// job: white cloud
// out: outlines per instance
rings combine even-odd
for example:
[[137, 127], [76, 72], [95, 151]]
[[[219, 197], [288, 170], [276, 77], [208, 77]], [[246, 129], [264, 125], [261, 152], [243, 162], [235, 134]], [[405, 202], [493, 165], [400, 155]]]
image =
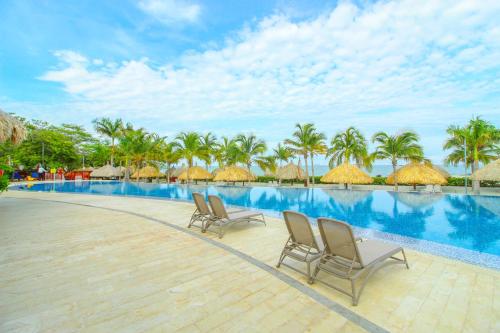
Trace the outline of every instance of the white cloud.
[[143, 11], [163, 23], [168, 25], [181, 22], [186, 22], [191, 23], [197, 21], [201, 13], [201, 9], [200, 5], [181, 0], [140, 0], [138, 3], [138, 7]]
[[[160, 68], [152, 67], [146, 59], [126, 61], [120, 64], [101, 64], [69, 50], [56, 53], [63, 67], [48, 71], [40, 79], [61, 83], [66, 91], [73, 96], [75, 105], [92, 114], [118, 115], [130, 119], [149, 119], [159, 126], [182, 125], [238, 130], [249, 128], [250, 123], [271, 140], [278, 140], [289, 133], [296, 121], [312, 121], [329, 134], [351, 125], [359, 126], [369, 134], [382, 128], [395, 131], [398, 127], [413, 128], [425, 135], [443, 131], [449, 123], [463, 122], [473, 113], [482, 114], [494, 121], [500, 121], [499, 98], [500, 88], [500, 29], [497, 19], [500, 15], [500, 2], [496, 1], [407, 1], [381, 2], [362, 9], [348, 2], [342, 2], [332, 11], [312, 20], [295, 22], [284, 16], [275, 16], [264, 19], [253, 29], [245, 29], [222, 47], [202, 52], [188, 52], [176, 63], [166, 64]], [[440, 154], [436, 144], [430, 148], [430, 154]], [[289, 131], [276, 130], [278, 124]], [[496, 103], [488, 103], [496, 96]]]

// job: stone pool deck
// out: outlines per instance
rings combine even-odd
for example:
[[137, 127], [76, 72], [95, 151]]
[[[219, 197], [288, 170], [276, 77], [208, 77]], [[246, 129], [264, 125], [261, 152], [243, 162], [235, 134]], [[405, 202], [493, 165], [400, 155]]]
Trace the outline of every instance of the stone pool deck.
[[365, 290], [357, 307], [351, 307], [349, 298], [319, 283], [309, 286], [303, 276], [284, 266], [277, 271], [274, 267], [287, 236], [283, 220], [267, 217], [268, 225], [252, 224], [233, 227], [220, 241], [213, 233], [201, 234], [198, 229], [185, 228], [194, 207], [188, 203], [150, 199], [87, 195], [9, 191], [0, 196], [0, 332], [128, 332], [213, 331], [356, 332], [360, 331], [383, 332], [500, 332], [500, 272], [433, 255], [407, 250], [411, 270], [398, 265], [386, 267], [374, 275]]

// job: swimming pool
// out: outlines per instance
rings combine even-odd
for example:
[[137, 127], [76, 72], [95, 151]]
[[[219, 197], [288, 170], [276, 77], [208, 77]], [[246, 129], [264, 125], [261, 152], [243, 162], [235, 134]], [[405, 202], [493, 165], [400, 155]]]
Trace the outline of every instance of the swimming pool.
[[140, 183], [108, 182], [63, 182], [35, 184], [29, 188], [25, 186], [15, 187], [20, 190], [66, 192], [111, 195], [142, 196], [191, 201], [191, 192], [219, 195], [229, 205], [241, 206], [265, 211], [269, 215], [279, 216], [283, 210], [294, 210], [302, 212], [312, 218], [323, 216], [346, 221], [368, 235], [394, 240], [425, 251], [448, 255], [456, 258], [489, 266], [500, 266], [500, 197], [488, 196], [470, 196], [451, 194], [408, 193], [381, 191], [362, 191], [319, 188], [255, 187], [186, 185]]

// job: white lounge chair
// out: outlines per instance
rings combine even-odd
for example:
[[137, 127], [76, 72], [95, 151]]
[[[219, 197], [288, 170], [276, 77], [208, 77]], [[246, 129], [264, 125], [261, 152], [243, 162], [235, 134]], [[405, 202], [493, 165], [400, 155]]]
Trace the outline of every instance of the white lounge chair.
[[[357, 242], [352, 230], [348, 224], [336, 220], [324, 218], [318, 218], [318, 225], [325, 248], [313, 274], [312, 278], [313, 282], [317, 279], [318, 273], [321, 271], [328, 273], [340, 278], [349, 280], [351, 284], [351, 292], [320, 280], [317, 280], [351, 297], [353, 305], [357, 305], [361, 294], [367, 282], [372, 275], [381, 268], [389, 264], [403, 264], [409, 267], [405, 254], [404, 249], [401, 247], [376, 240], [364, 240], [361, 242]], [[361, 287], [357, 293], [356, 289], [356, 281], [363, 276]], [[403, 260], [394, 256], [401, 252]]]
[[304, 214], [292, 211], [284, 211], [283, 213], [286, 225], [289, 233], [289, 237], [281, 253], [277, 266], [278, 269], [282, 264], [302, 274], [304, 273], [285, 263], [284, 260], [288, 257], [295, 260], [306, 263], [307, 267], [307, 272], [308, 282], [312, 284], [311, 263], [319, 259], [323, 248], [323, 244], [320, 238], [315, 236], [308, 219]]
[[219, 238], [222, 238], [224, 234], [226, 228], [236, 223], [247, 222], [253, 222], [251, 221], [262, 223], [266, 225], [263, 213], [252, 211], [247, 210], [233, 211], [227, 211], [221, 199], [217, 196], [209, 195], [208, 200], [214, 216], [214, 218], [208, 221], [205, 226], [205, 231], [212, 225], [218, 227], [218, 232]]

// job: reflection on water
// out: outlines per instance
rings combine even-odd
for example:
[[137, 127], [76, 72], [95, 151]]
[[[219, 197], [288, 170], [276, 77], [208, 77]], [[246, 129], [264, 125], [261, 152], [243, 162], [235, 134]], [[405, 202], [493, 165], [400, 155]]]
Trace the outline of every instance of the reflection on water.
[[272, 187], [207, 186], [201, 185], [182, 186], [178, 185], [110, 182], [83, 182], [36, 184], [30, 188], [22, 187], [23, 190], [71, 192], [113, 195], [148, 196], [190, 201], [192, 192], [201, 192], [206, 196], [213, 194], [221, 196], [226, 204], [264, 210], [271, 214], [278, 215], [285, 210], [297, 210], [313, 218], [323, 216], [345, 221], [355, 226], [377, 230], [418, 239], [422, 239], [492, 254], [500, 255], [500, 197], [470, 196], [420, 193], [398, 193], [383, 191], [366, 191]]
[[[483, 198], [479, 197], [463, 196], [446, 197], [452, 208], [446, 211], [446, 216], [448, 221], [454, 228], [453, 232], [449, 233], [449, 238], [472, 242], [472, 247], [480, 251], [484, 251], [500, 239], [500, 228], [499, 217], [492, 211], [496, 209], [490, 204], [497, 198], [491, 197]], [[490, 209], [485, 208], [485, 203]], [[496, 208], [499, 203], [497, 202]]]

